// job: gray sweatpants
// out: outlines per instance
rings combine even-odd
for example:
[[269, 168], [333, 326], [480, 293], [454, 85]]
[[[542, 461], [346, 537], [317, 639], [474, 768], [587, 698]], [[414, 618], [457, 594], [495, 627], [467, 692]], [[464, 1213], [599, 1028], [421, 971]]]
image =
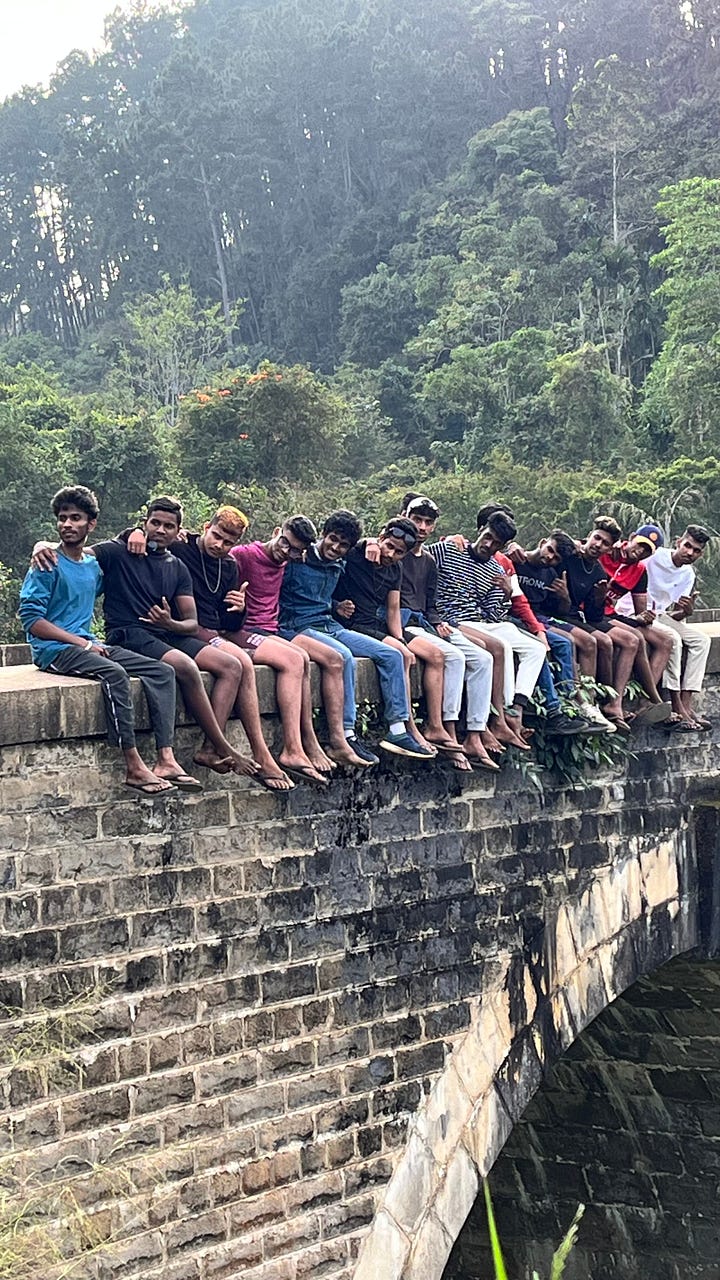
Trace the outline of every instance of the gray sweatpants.
[[125, 750], [135, 746], [134, 714], [129, 676], [136, 676], [141, 680], [158, 749], [173, 745], [176, 693], [174, 671], [169, 664], [149, 658], [118, 646], [105, 646], [109, 656], [105, 657], [93, 650], [87, 651], [77, 646], [66, 645], [48, 669], [59, 674], [99, 680], [101, 685], [106, 709], [108, 737], [111, 744]]

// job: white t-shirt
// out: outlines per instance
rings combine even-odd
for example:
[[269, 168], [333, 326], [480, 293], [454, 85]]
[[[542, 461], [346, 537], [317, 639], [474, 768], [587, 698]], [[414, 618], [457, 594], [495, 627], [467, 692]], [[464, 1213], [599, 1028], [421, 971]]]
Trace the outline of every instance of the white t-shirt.
[[648, 581], [648, 607], [658, 614], [666, 611], [683, 596], [689, 596], [694, 586], [696, 575], [694, 569], [688, 565], [676, 567], [672, 560], [672, 550], [660, 547], [646, 562]]

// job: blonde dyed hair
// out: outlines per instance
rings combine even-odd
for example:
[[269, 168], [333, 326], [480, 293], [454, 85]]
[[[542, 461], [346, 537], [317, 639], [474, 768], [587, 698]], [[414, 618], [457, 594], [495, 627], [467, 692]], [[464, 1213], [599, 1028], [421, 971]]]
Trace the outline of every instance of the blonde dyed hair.
[[223, 505], [216, 511], [211, 519], [210, 524], [220, 524], [226, 530], [239, 538], [245, 533], [249, 526], [249, 518], [238, 508], [228, 505]]

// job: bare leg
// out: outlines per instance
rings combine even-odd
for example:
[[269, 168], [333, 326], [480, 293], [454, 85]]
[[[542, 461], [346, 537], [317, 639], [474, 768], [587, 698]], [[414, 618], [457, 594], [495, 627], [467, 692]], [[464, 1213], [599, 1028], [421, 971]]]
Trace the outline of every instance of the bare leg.
[[344, 698], [343, 677], [344, 665], [342, 655], [328, 645], [300, 633], [293, 638], [292, 644], [304, 649], [310, 659], [318, 666], [320, 673], [322, 696], [332, 757], [336, 762], [355, 767], [368, 767], [368, 763], [356, 755], [352, 748], [351, 742], [346, 738], [343, 720], [343, 710]]
[[312, 770], [310, 776], [322, 781], [321, 776], [304, 750], [301, 734], [301, 715], [306, 656], [290, 643], [277, 636], [268, 636], [252, 653], [253, 664], [268, 665], [276, 672], [276, 696], [283, 730], [284, 746], [278, 758], [282, 766]]
[[[230, 713], [236, 702], [242, 681], [243, 669], [240, 663], [231, 653], [214, 646], [206, 645], [197, 656], [195, 660], [200, 670], [209, 672], [215, 677], [210, 699], [217, 723], [224, 734]], [[194, 756], [195, 762], [209, 768], [224, 772], [223, 761], [219, 759], [207, 736]]]
[[614, 652], [613, 684], [621, 701], [624, 696], [639, 649], [639, 638], [632, 629], [620, 626], [613, 626], [610, 636]]
[[648, 700], [653, 703], [661, 703], [661, 699], [654, 681], [648, 655], [648, 651], [643, 635], [620, 622], [613, 624], [613, 637], [616, 630], [630, 631], [635, 637], [637, 641], [637, 650], [633, 667], [634, 673], [638, 679]]
[[579, 671], [581, 675], [595, 680], [597, 671], [597, 642], [595, 636], [576, 627], [569, 633], [575, 649]]
[[316, 734], [313, 720], [312, 693], [309, 656], [305, 650], [298, 646], [301, 650], [303, 662], [303, 672], [301, 706], [301, 736], [303, 748], [313, 767], [317, 772], [327, 778], [336, 767], [335, 762], [323, 751]]
[[[247, 776], [257, 772], [257, 765], [233, 748], [225, 736], [216, 719], [212, 705], [205, 690], [198, 665], [178, 649], [171, 649], [164, 656], [162, 660], [173, 667], [186, 705], [209, 741], [214, 748], [218, 758], [229, 760], [234, 771]], [[163, 773], [158, 776], [168, 776]]]
[[228, 653], [240, 664], [242, 675], [235, 703], [235, 708], [245, 731], [253, 757], [259, 765], [264, 779], [270, 790], [283, 791], [293, 789], [293, 784], [274, 759], [263, 736], [254, 666], [249, 653], [226, 639], [214, 646]]

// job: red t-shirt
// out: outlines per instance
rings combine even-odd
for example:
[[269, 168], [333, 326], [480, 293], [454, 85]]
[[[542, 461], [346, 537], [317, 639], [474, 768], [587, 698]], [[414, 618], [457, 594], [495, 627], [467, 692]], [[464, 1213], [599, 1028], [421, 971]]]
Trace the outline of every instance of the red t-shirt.
[[606, 553], [600, 557], [600, 563], [608, 574], [608, 587], [605, 599], [605, 615], [612, 615], [620, 598], [627, 593], [641, 594], [647, 592], [648, 580], [644, 561], [633, 563], [624, 561], [622, 557], [624, 543], [617, 553]]

